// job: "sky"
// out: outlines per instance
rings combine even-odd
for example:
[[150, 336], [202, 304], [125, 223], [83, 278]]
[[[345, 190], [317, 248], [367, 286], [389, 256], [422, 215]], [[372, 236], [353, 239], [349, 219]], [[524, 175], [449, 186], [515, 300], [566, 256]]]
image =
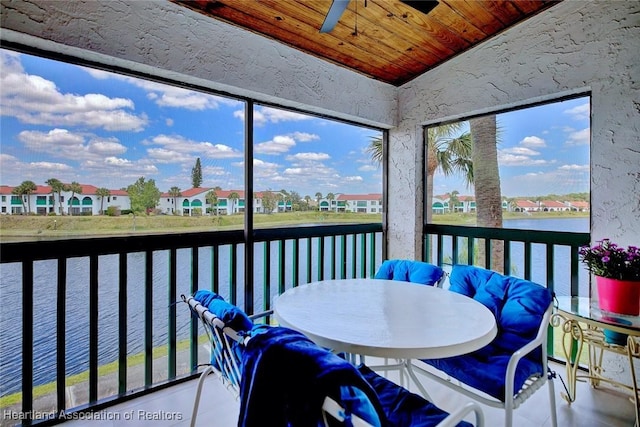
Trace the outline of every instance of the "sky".
[[[125, 188], [141, 177], [155, 180], [157, 187], [164, 192], [175, 186], [185, 190], [192, 187], [191, 171], [198, 157], [202, 162], [203, 187], [220, 187], [224, 190], [242, 190], [244, 186], [244, 103], [240, 101], [4, 50], [0, 50], [1, 62], [1, 99], [0, 184], [15, 186], [28, 179], [41, 186], [50, 178], [111, 189]], [[292, 189], [302, 196], [331, 193], [362, 194], [382, 192], [382, 171], [366, 151], [372, 137], [382, 137], [380, 131], [275, 108], [255, 105], [254, 113], [254, 191]]]
[[[589, 96], [498, 114], [496, 118], [498, 130], [498, 160], [502, 195], [506, 197], [520, 197], [589, 192], [590, 116], [590, 103]], [[473, 195], [473, 186], [469, 187], [459, 177], [443, 175], [441, 171], [437, 171], [434, 177], [434, 194], [438, 195], [456, 190], [462, 195]], [[461, 131], [469, 130], [468, 121]]]
[[[164, 192], [175, 186], [183, 190], [191, 188], [191, 171], [198, 157], [202, 161], [203, 187], [219, 186], [224, 190], [242, 190], [244, 181], [244, 103], [236, 100], [0, 49], [0, 185], [16, 186], [26, 179], [42, 186], [50, 178], [114, 189], [124, 188], [142, 177], [155, 180], [157, 187]], [[302, 196], [331, 193], [362, 194], [382, 192], [382, 168], [372, 161], [367, 151], [371, 138], [382, 136], [380, 131], [280, 109], [256, 105], [254, 111], [254, 190], [294, 190]], [[501, 114], [497, 120], [501, 130], [498, 151], [503, 196], [514, 197], [589, 191], [589, 101], [587, 97]], [[446, 177], [439, 171], [434, 178], [434, 195], [455, 191], [472, 196], [473, 192], [459, 177]]]

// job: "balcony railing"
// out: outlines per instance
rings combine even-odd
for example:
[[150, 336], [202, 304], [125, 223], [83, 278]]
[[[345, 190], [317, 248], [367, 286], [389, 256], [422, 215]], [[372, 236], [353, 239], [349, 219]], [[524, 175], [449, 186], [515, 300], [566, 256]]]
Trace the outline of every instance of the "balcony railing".
[[[96, 410], [194, 377], [196, 364], [207, 357], [198, 353], [199, 327], [186, 308], [175, 305], [181, 293], [191, 293], [198, 289], [212, 289], [251, 314], [271, 309], [272, 298], [289, 288], [317, 280], [373, 276], [382, 261], [382, 224], [305, 227], [255, 230], [248, 240], [243, 230], [218, 232], [171, 234], [13, 243], [2, 243], [0, 251], [4, 320], [11, 315], [11, 328], [3, 324], [0, 348], [12, 347], [19, 360], [13, 365], [3, 362], [1, 379], [3, 402], [10, 402], [7, 391], [14, 393], [13, 403], [3, 403], [0, 411], [15, 411], [25, 417], [23, 424], [54, 424], [61, 412]], [[505, 241], [504, 271], [539, 282], [558, 292], [576, 295], [582, 292], [577, 253], [579, 246], [589, 243], [589, 234], [430, 225], [424, 227], [425, 260], [444, 266], [473, 260], [480, 244], [488, 255], [494, 240]], [[68, 388], [87, 388], [82, 398], [69, 403]], [[71, 377], [79, 377], [82, 383], [71, 387]], [[14, 379], [14, 391], [6, 386], [7, 379]], [[252, 251], [246, 250], [246, 241], [251, 241]], [[113, 387], [104, 377], [113, 376]]]
[[[461, 263], [479, 265], [489, 269], [499, 267], [505, 274], [517, 276], [544, 285], [556, 295], [589, 296], [589, 278], [585, 269], [580, 269], [578, 251], [580, 247], [590, 243], [590, 233], [526, 230], [502, 228], [503, 229], [429, 224], [424, 226], [423, 237], [425, 260], [444, 267]], [[503, 249], [502, 266], [492, 266], [492, 246], [502, 241]], [[550, 326], [547, 352], [553, 359], [555, 354], [554, 347], [553, 330]]]
[[[491, 251], [496, 241], [504, 242], [503, 263], [500, 267], [505, 274], [510, 274], [540, 283], [559, 295], [583, 295], [588, 289], [588, 279], [584, 269], [579, 268], [578, 250], [582, 246], [590, 243], [590, 233], [544, 231], [501, 228], [503, 229], [429, 224], [424, 227], [423, 237], [425, 258], [441, 266], [448, 264], [479, 264], [490, 269], [497, 266], [492, 266]], [[483, 257], [478, 260], [478, 253], [483, 253]], [[477, 251], [481, 247], [482, 251]]]
[[[381, 262], [382, 224], [362, 224], [255, 230], [251, 237], [253, 251], [245, 251], [246, 236], [242, 230], [234, 231], [60, 240], [2, 244], [0, 255], [2, 269], [3, 321], [1, 345], [3, 349], [2, 384], [3, 404], [0, 410], [4, 415], [2, 425], [14, 425], [17, 419], [25, 424], [52, 424], [61, 421], [58, 414], [84, 410], [94, 410], [191, 378], [198, 363], [198, 323], [175, 305], [181, 293], [191, 293], [203, 288], [214, 290], [250, 314], [269, 309], [273, 297], [291, 287], [316, 280], [372, 276]], [[85, 378], [76, 388], [87, 387], [83, 397], [69, 403], [70, 376]], [[104, 366], [112, 366], [113, 386], [107, 382]], [[6, 363], [9, 350], [15, 363]]]

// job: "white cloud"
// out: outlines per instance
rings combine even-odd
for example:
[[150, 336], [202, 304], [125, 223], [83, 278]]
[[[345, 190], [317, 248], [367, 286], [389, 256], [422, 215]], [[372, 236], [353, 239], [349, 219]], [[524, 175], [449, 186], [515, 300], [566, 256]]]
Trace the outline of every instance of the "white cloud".
[[192, 163], [194, 157], [192, 154], [184, 153], [179, 152], [179, 151], [162, 148], [151, 148], [147, 150], [149, 158], [159, 163], [165, 164], [178, 163]]
[[537, 148], [546, 147], [546, 143], [545, 140], [536, 136], [527, 136], [520, 141], [519, 145], [521, 145], [525, 147], [532, 147]]
[[84, 135], [72, 132], [66, 129], [60, 129], [56, 128], [48, 132], [30, 131], [23, 131], [18, 134], [18, 138], [31, 152], [44, 153], [69, 160], [74, 160], [79, 161], [92, 159], [93, 160], [99, 160], [109, 155], [119, 155], [126, 152], [128, 149], [115, 138], [100, 138], [93, 136], [87, 143]]
[[526, 155], [521, 155], [506, 153], [499, 149], [498, 154], [498, 161], [501, 166], [524, 166], [543, 165], [549, 163], [548, 161], [541, 159], [534, 160], [530, 157]]
[[168, 151], [174, 151], [178, 157], [173, 163], [180, 163], [193, 160], [196, 157], [215, 159], [225, 159], [243, 157], [243, 153], [229, 146], [222, 144], [215, 144], [210, 142], [196, 141], [191, 140], [178, 135], [167, 135], [161, 134], [154, 137], [145, 143], [163, 146], [165, 151], [159, 151], [152, 148], [147, 150], [149, 154], [166, 158], [164, 155]]
[[507, 153], [516, 155], [529, 156], [535, 156], [540, 155], [540, 152], [531, 149], [526, 147], [512, 147], [510, 148], [506, 148], [500, 151], [504, 152], [502, 153]]
[[586, 128], [581, 130], [572, 132], [568, 135], [565, 144], [568, 146], [590, 145], [590, 128]]
[[[312, 118], [312, 116], [290, 111], [268, 107], [259, 107], [253, 111], [254, 126], [262, 126], [268, 123], [275, 123], [308, 120]], [[244, 110], [235, 110], [233, 116], [243, 121], [245, 120]]]
[[124, 81], [137, 87], [141, 88], [147, 92], [147, 98], [153, 101], [160, 106], [166, 107], [183, 108], [188, 110], [197, 111], [216, 109], [222, 104], [234, 106], [242, 103], [237, 100], [204, 93], [188, 89], [136, 78], [103, 71], [84, 68], [85, 71], [95, 78], [100, 80], [111, 79]]
[[276, 163], [268, 162], [262, 161], [264, 160], [256, 159], [254, 157], [253, 162], [254, 168], [259, 169], [270, 169], [277, 168], [280, 166]]
[[313, 134], [304, 132], [295, 132], [291, 135], [296, 141], [301, 142], [308, 142], [316, 140], [319, 140], [320, 138], [317, 134]]
[[590, 103], [588, 102], [583, 104], [564, 111], [562, 112], [569, 115], [575, 120], [584, 120], [590, 118]]
[[346, 176], [348, 177], [344, 177], [344, 180], [348, 182], [361, 182], [365, 180], [360, 176]]
[[279, 154], [284, 153], [288, 151], [296, 145], [295, 140], [291, 136], [277, 135], [272, 140], [256, 144], [254, 148], [254, 153], [265, 154]]
[[285, 160], [294, 161], [319, 161], [328, 160], [332, 157], [326, 153], [317, 153], [309, 152], [307, 153], [299, 153], [292, 155], [287, 156]]
[[84, 142], [84, 137], [78, 134], [73, 133], [66, 129], [55, 128], [46, 133], [38, 131], [23, 131], [18, 134], [18, 139], [29, 149], [37, 151], [45, 151], [52, 146], [81, 146]]
[[372, 165], [368, 164], [369, 165], [364, 165], [358, 168], [358, 171], [366, 172], [377, 171], [378, 169], [378, 168]]
[[229, 174], [229, 172], [225, 170], [225, 168], [217, 166], [207, 166], [202, 168], [203, 174], [203, 176], [207, 177], [212, 176], [224, 176]]
[[591, 171], [589, 165], [580, 165], [573, 164], [569, 165], [563, 165], [558, 168], [558, 170], [563, 171], [571, 171], [583, 172], [587, 172]]
[[88, 161], [83, 163], [82, 167], [93, 172], [101, 173], [107, 176], [115, 176], [119, 178], [124, 177], [126, 178], [137, 177], [148, 175], [154, 175], [159, 172], [156, 166], [147, 160], [140, 160], [134, 161], [127, 159], [111, 156], [99, 161]]
[[208, 110], [219, 108], [219, 103], [216, 97], [202, 93], [169, 86], [170, 87], [163, 87], [160, 93], [153, 93], [153, 98], [159, 106], [167, 107], [182, 108], [195, 111]]
[[5, 185], [10, 185], [14, 186], [18, 185], [25, 180], [31, 180], [37, 184], [44, 184], [50, 177], [55, 177], [69, 183], [77, 177], [75, 169], [68, 164], [44, 161], [22, 162], [16, 157], [8, 154], [0, 153], [0, 182]]
[[565, 194], [589, 191], [589, 165], [573, 165], [562, 165], [555, 169], [548, 172], [533, 172], [514, 176], [502, 181], [502, 191], [503, 195], [508, 197], [540, 195], [547, 194]]
[[301, 168], [297, 167], [299, 168], [286, 168], [284, 172], [285, 175], [295, 175], [308, 176], [310, 175], [310, 171], [305, 168]]
[[135, 108], [133, 101], [125, 98], [113, 98], [97, 93], [90, 93], [82, 95], [61, 92], [54, 82], [45, 79], [39, 76], [27, 74], [22, 67], [18, 56], [8, 54], [3, 51], [0, 55], [0, 85], [3, 89], [0, 93], [0, 107], [4, 115], [14, 117], [26, 124], [70, 127], [81, 126], [85, 128], [101, 128], [111, 131], [142, 131], [148, 124], [148, 118], [145, 114], [136, 115], [126, 110], [131, 110]]
[[125, 153], [127, 151], [127, 147], [120, 143], [117, 139], [113, 138], [106, 139], [104, 138], [97, 138], [90, 141], [87, 148], [89, 152], [101, 157], [111, 155], [117, 155]]

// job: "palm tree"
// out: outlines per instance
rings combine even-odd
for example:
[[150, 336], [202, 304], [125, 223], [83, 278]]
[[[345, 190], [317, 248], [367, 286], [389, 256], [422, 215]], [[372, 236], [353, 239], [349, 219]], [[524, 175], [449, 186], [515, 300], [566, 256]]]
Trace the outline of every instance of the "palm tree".
[[322, 198], [323, 197], [321, 192], [317, 192], [315, 195], [317, 204], [317, 210], [320, 211], [320, 201]]
[[55, 198], [55, 196], [56, 192], [58, 194], [59, 212], [61, 214], [63, 213], [62, 202], [62, 194], [61, 194], [64, 189], [64, 184], [59, 180], [55, 178], [51, 178], [46, 181], [46, 184], [50, 186], [51, 188], [52, 193]]
[[[497, 154], [497, 132], [496, 115], [491, 115], [470, 120], [470, 129], [473, 136], [473, 157], [476, 205], [477, 213], [477, 226], [484, 227], [502, 228], [502, 202]], [[494, 241], [492, 246], [491, 261], [491, 268], [499, 272], [503, 272], [504, 241]], [[484, 259], [483, 249], [485, 245], [479, 245], [480, 252], [480, 260]]]
[[330, 207], [329, 210], [331, 210], [332, 202], [334, 199], [335, 201], [335, 195], [332, 193], [328, 193], [326, 197], [329, 202]]
[[381, 164], [383, 159], [383, 141], [381, 137], [372, 137], [370, 141], [370, 145], [367, 149], [367, 151], [370, 155], [374, 163]]
[[206, 202], [210, 204], [212, 209], [213, 212], [214, 210], [216, 217], [218, 214], [218, 208], [217, 210], [218, 199], [217, 194], [215, 189], [211, 189], [206, 195]]
[[235, 192], [230, 193], [228, 197], [231, 203], [231, 214], [235, 213], [234, 212], [235, 202], [239, 200], [239, 195], [238, 193], [234, 191]]
[[460, 202], [458, 197], [459, 193], [457, 190], [455, 190], [451, 192], [449, 199], [449, 205], [451, 212], [455, 213], [456, 211], [456, 207], [459, 203]]
[[106, 188], [102, 187], [102, 188], [97, 189], [96, 194], [100, 199], [101, 202], [100, 207], [100, 214], [104, 214], [103, 206], [104, 200], [105, 197], [109, 197], [111, 195], [110, 192], [111, 191]]
[[65, 191], [70, 191], [71, 193], [70, 200], [69, 198], [68, 205], [68, 212], [70, 215], [72, 211], [73, 201], [75, 194], [82, 194], [82, 186], [77, 182], [73, 181], [70, 185], [66, 186], [65, 187]]
[[179, 187], [174, 186], [172, 187], [171, 187], [168, 193], [170, 197], [172, 197], [174, 204], [174, 209], [173, 214], [175, 215], [177, 212], [177, 198], [183, 196]]
[[[36, 184], [32, 181], [26, 180], [12, 190], [12, 194], [20, 196], [21, 201], [23, 208], [23, 213], [31, 213], [30, 204], [30, 196], [33, 192], [37, 190]], [[24, 196], [26, 196], [27, 202], [27, 206], [25, 206]]]
[[[460, 135], [464, 122], [458, 122], [445, 125], [427, 128], [426, 135], [427, 174], [426, 185], [426, 197], [427, 217], [430, 217], [433, 197], [433, 176], [439, 167], [446, 176], [455, 173], [461, 173], [469, 185], [473, 183], [473, 164], [471, 160], [472, 150], [472, 141], [470, 133], [466, 132]], [[372, 161], [381, 164], [383, 151], [383, 138], [373, 137], [367, 150], [371, 156]], [[452, 136], [458, 134], [457, 138]]]
[[471, 159], [472, 151], [472, 139], [469, 132], [465, 132], [455, 137], [451, 136], [460, 132], [463, 122], [461, 122], [435, 127], [427, 128], [427, 143], [426, 147], [427, 163], [426, 200], [427, 212], [427, 216], [430, 217], [433, 200], [433, 177], [439, 168], [445, 176], [456, 174], [461, 174], [469, 187], [474, 182], [473, 173], [473, 163]]

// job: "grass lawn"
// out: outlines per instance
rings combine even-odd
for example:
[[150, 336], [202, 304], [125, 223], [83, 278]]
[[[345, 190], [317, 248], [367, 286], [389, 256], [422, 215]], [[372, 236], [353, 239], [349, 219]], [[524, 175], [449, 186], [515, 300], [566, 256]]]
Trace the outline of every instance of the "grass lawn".
[[[244, 214], [225, 216], [200, 216], [194, 217], [165, 215], [121, 216], [117, 217], [103, 216], [62, 216], [8, 215], [0, 216], [0, 238], [6, 240], [23, 240], [114, 235], [141, 235], [155, 233], [193, 232], [242, 229], [244, 224]], [[308, 211], [271, 214], [254, 214], [254, 228], [283, 227], [302, 224], [315, 225], [369, 223], [381, 223], [381, 214], [344, 213]], [[588, 217], [589, 213], [567, 212], [543, 212], [527, 215], [520, 213], [504, 212], [504, 219], [518, 219], [571, 218]], [[476, 220], [475, 214], [458, 213], [434, 215], [433, 220], [434, 224], [466, 225], [474, 227]]]

